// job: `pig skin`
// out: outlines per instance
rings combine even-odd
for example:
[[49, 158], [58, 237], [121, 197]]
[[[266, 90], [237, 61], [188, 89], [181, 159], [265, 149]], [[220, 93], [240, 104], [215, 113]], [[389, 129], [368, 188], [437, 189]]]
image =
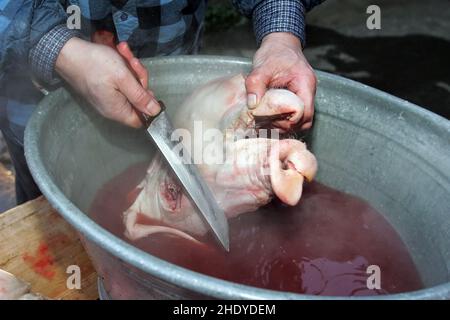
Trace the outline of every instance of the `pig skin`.
[[37, 294], [30, 293], [30, 285], [12, 275], [12, 274], [0, 269], [0, 300], [44, 300], [45, 298]]
[[[315, 176], [317, 169], [316, 159], [303, 142], [293, 139], [276, 139], [264, 137], [260, 135], [243, 138], [235, 133], [259, 128], [257, 119], [265, 119], [264, 128], [277, 130], [281, 136], [294, 131], [303, 114], [303, 103], [299, 97], [286, 89], [269, 89], [255, 108], [249, 109], [246, 102], [245, 76], [239, 75], [218, 79], [208, 83], [195, 91], [178, 110], [173, 120], [175, 128], [186, 129], [190, 134], [190, 139], [183, 138], [183, 144], [190, 150], [194, 140], [203, 142], [203, 162], [197, 166], [228, 218], [235, 217], [243, 213], [254, 211], [270, 202], [275, 196], [288, 205], [296, 205], [300, 200], [304, 179], [311, 181]], [[195, 241], [197, 236], [204, 235], [208, 230], [159, 154], [151, 162], [145, 178], [137, 187], [139, 194], [129, 209], [124, 212], [125, 236], [132, 240], [136, 240], [157, 233], [168, 233]], [[194, 126], [201, 124], [203, 133], [210, 129], [220, 131], [223, 135], [222, 141], [213, 140], [209, 141], [203, 137], [195, 136]], [[223, 143], [224, 154], [211, 152], [219, 143]], [[159, 225], [150, 225], [142, 222], [142, 217], [155, 221]]]

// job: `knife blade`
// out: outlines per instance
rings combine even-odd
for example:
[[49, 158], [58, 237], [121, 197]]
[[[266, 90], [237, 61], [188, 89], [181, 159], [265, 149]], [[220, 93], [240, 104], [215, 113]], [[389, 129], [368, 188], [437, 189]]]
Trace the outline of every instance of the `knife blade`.
[[[145, 127], [147, 133], [150, 138], [158, 148], [169, 165], [196, 209], [217, 240], [223, 247], [227, 251], [229, 251], [229, 231], [228, 222], [224, 212], [218, 204], [211, 190], [202, 177], [196, 165], [193, 163], [188, 150], [181, 144], [183, 148], [183, 156], [173, 151], [175, 147], [179, 145], [180, 141], [173, 141], [170, 136], [174, 131], [173, 125], [165, 111], [165, 107], [163, 101], [158, 101], [161, 107], [160, 113], [153, 117], [147, 115], [136, 110], [138, 115]], [[148, 88], [148, 74], [145, 68], [139, 60], [135, 58], [127, 42], [120, 42], [116, 48], [119, 54], [123, 57], [129, 68], [136, 78], [144, 88]]]
[[189, 151], [183, 145], [182, 151], [183, 157], [180, 152], [174, 152], [175, 147], [179, 148], [180, 141], [174, 141], [171, 137], [174, 129], [169, 117], [166, 112], [163, 101], [158, 101], [162, 108], [160, 113], [156, 116], [152, 117], [142, 114], [142, 120], [146, 127], [147, 134], [157, 147], [169, 165], [196, 209], [217, 240], [223, 247], [227, 251], [229, 251], [229, 228], [227, 219], [223, 210], [218, 204], [216, 199], [211, 190], [202, 177], [197, 167], [192, 161]]

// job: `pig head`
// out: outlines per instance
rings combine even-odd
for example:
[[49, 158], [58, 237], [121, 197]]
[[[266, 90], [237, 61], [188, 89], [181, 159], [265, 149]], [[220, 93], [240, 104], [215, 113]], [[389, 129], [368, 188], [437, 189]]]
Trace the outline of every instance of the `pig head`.
[[[274, 139], [274, 132], [282, 136], [292, 132], [303, 115], [303, 103], [294, 93], [283, 89], [269, 89], [257, 106], [251, 109], [247, 106], [245, 80], [243, 74], [212, 81], [194, 92], [177, 111], [173, 120], [175, 128], [179, 128], [175, 134], [179, 133], [183, 144], [195, 159], [201, 173], [228, 218], [254, 211], [270, 202], [275, 196], [288, 205], [296, 205], [301, 197], [304, 180], [312, 180], [317, 170], [316, 158], [307, 149], [304, 143], [295, 139]], [[164, 232], [194, 240], [207, 232], [207, 228], [160, 155], [157, 155], [151, 162], [145, 178], [138, 186], [138, 196], [129, 209], [124, 212], [125, 233], [128, 238], [134, 240], [156, 233]], [[193, 145], [197, 146], [201, 145], [200, 158], [192, 154]], [[143, 221], [153, 221], [151, 225]]]

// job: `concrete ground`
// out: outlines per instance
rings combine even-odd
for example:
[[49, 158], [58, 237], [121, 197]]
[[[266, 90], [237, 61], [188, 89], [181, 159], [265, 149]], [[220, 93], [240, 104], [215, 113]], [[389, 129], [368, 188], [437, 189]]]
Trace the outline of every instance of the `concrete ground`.
[[[314, 68], [334, 73], [359, 81], [415, 103], [445, 117], [450, 119], [450, 2], [446, 0], [328, 0], [308, 14], [307, 43], [305, 54]], [[252, 57], [256, 49], [256, 46], [250, 22], [235, 15], [232, 9], [228, 10], [229, 0], [209, 0], [210, 4], [202, 54], [210, 54]], [[0, 212], [14, 204], [13, 187], [14, 179], [4, 144], [0, 137]], [[366, 8], [372, 4], [377, 4], [381, 10], [381, 30], [369, 30], [366, 26]]]

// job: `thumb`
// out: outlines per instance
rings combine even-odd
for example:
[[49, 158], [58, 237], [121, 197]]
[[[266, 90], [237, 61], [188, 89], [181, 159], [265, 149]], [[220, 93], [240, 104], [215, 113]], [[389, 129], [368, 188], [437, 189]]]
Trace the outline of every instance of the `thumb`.
[[263, 72], [258, 67], [249, 74], [246, 80], [247, 102], [249, 108], [255, 108], [262, 98], [266, 92], [268, 86], [270, 82], [270, 75]]

